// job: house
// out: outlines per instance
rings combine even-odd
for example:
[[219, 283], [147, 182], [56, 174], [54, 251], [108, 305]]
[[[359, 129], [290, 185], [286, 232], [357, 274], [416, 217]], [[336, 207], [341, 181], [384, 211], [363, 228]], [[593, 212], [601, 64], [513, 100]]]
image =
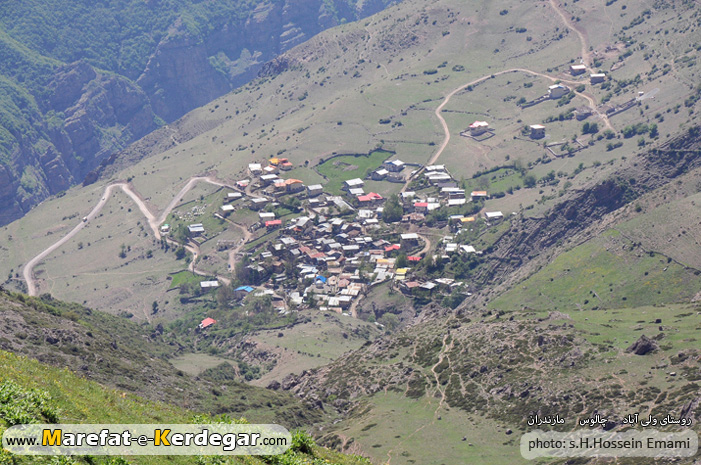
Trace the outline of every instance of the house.
[[548, 87], [548, 95], [550, 99], [558, 99], [568, 94], [571, 91], [568, 87], [561, 84], [555, 84]]
[[545, 137], [545, 126], [544, 126], [540, 124], [533, 124], [535, 125], [530, 125], [530, 138], [533, 139], [540, 139], [544, 137]]
[[[227, 200], [232, 201], [234, 201], [242, 198], [243, 196], [244, 195], [240, 192], [230, 192], [228, 193], [227, 194]], [[246, 185], [247, 187], [247, 182]]]
[[260, 175], [260, 179], [266, 187], [267, 186], [273, 184], [280, 178], [275, 174], [265, 174], [261, 176]]
[[270, 229], [274, 229], [282, 226], [282, 220], [280, 219], [277, 219], [273, 220], [269, 220], [264, 222], [265, 227], [270, 230]]
[[422, 285], [420, 283], [416, 281], [401, 281], [400, 284], [400, 290], [403, 292], [408, 293], [412, 293], [412, 291]]
[[442, 172], [438, 172], [434, 173], [431, 173], [426, 175], [430, 183], [434, 185], [438, 185], [439, 183], [448, 182], [452, 180], [452, 178], [448, 173]]
[[445, 172], [446, 170], [445, 165], [429, 165], [425, 167], [425, 171], [428, 173], [437, 172]]
[[208, 317], [208, 318], [203, 319], [199, 325], [198, 324], [198, 329], [204, 329], [216, 323], [216, 320], [213, 319]]
[[424, 283], [419, 286], [420, 288], [428, 291], [431, 292], [438, 286], [436, 283], [432, 282], [427, 282], [425, 283]]
[[250, 183], [251, 181], [247, 179], [243, 179], [245, 180], [240, 180], [236, 182], [236, 186], [240, 189], [246, 189]]
[[442, 196], [445, 196], [450, 199], [465, 199], [465, 190], [460, 188], [450, 186], [452, 187], [443, 187], [440, 192]]
[[267, 221], [274, 220], [276, 216], [274, 212], [260, 212], [259, 215], [260, 222], [263, 223]]
[[211, 281], [204, 281], [200, 282], [200, 285], [201, 289], [208, 289], [215, 288], [219, 287], [219, 283], [216, 279]]
[[188, 230], [190, 235], [193, 236], [204, 234], [205, 230], [202, 224], [198, 223], [199, 224], [192, 224], [188, 226]]
[[244, 298], [250, 293], [254, 291], [254, 288], [251, 286], [240, 286], [234, 290], [234, 295], [235, 299], [240, 300]]
[[473, 201], [483, 199], [487, 199], [488, 195], [487, 191], [472, 191], [471, 194], [471, 198]]
[[582, 74], [586, 72], [586, 65], [582, 64], [573, 64], [575, 65], [570, 65], [570, 72], [573, 76]]
[[587, 118], [592, 115], [592, 110], [588, 107], [582, 107], [575, 109], [574, 114], [577, 120], [579, 121], [583, 120]]
[[413, 191], [407, 191], [401, 193], [401, 199], [404, 204], [408, 203], [412, 201], [416, 195], [417, 194]]
[[251, 198], [249, 205], [250, 210], [259, 210], [269, 203], [269, 200], [265, 198], [261, 197], [257, 197], [255, 198]]
[[467, 253], [476, 253], [476, 249], [472, 246], [468, 245], [461, 245], [460, 248], [462, 252]]
[[382, 165], [388, 170], [395, 173], [403, 170], [405, 165], [406, 164], [402, 161], [397, 159], [398, 160], [386, 161]]
[[470, 134], [473, 136], [478, 136], [484, 133], [489, 130], [489, 125], [487, 122], [483, 121], [476, 121], [469, 125]]
[[285, 171], [289, 171], [293, 169], [294, 167], [294, 166], [291, 162], [287, 161], [283, 161], [285, 162], [280, 163], [279, 168]]
[[605, 73], [594, 73], [590, 74], [590, 82], [591, 84], [595, 84], [604, 82], [606, 77]]
[[220, 210], [222, 211], [222, 214], [226, 216], [227, 215], [234, 211], [234, 209], [233, 205], [228, 204], [220, 206]]
[[161, 235], [162, 234], [168, 234], [170, 231], [170, 225], [168, 224], [163, 224], [160, 228]]
[[262, 172], [262, 165], [259, 163], [250, 163], [248, 166], [249, 173], [254, 176], [260, 175]]
[[368, 206], [375, 205], [383, 201], [383, 197], [376, 193], [371, 192], [370, 194], [358, 196], [358, 200], [362, 206]]
[[405, 233], [400, 235], [401, 243], [402, 248], [412, 248], [417, 246], [418, 244], [419, 237], [417, 233]]
[[414, 210], [417, 212], [424, 213], [428, 211], [428, 202], [422, 202], [415, 202], [413, 206], [414, 206]]
[[364, 195], [364, 193], [365, 193], [363, 188], [352, 188], [348, 190], [348, 194], [351, 196], [356, 196]]
[[286, 186], [286, 191], [291, 194], [294, 193], [300, 192], [305, 189], [304, 188], [304, 184], [301, 180], [295, 179], [288, 179], [284, 181]]
[[503, 219], [503, 215], [501, 211], [497, 211], [493, 212], [485, 212], [485, 218], [488, 220], [499, 220]]
[[447, 204], [450, 207], [465, 205], [467, 201], [464, 197], [462, 198], [449, 198]]
[[348, 190], [353, 189], [361, 188], [365, 185], [363, 180], [359, 178], [354, 178], [356, 179], [352, 179], [344, 181], [344, 189]]
[[313, 185], [307, 186], [307, 190], [309, 198], [310, 197], [315, 197], [319, 195], [323, 192], [323, 186], [320, 184], [317, 184]]
[[279, 172], [279, 168], [277, 166], [271, 165], [269, 165], [263, 168], [263, 173], [266, 174], [276, 174]]
[[372, 180], [380, 181], [381, 180], [385, 179], [389, 173], [390, 172], [386, 169], [382, 168], [373, 172], [371, 176]]

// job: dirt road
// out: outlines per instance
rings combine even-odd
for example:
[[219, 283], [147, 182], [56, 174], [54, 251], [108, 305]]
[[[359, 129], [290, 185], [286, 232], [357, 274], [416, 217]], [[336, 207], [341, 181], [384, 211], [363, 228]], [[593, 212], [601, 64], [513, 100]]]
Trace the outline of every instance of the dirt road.
[[[141, 197], [128, 183], [121, 181], [106, 186], [103, 195], [96, 205], [85, 218], [63, 237], [30, 260], [23, 268], [23, 275], [30, 296], [36, 296], [38, 291], [36, 280], [33, 273], [34, 268], [45, 258], [63, 245], [76, 235], [96, 217], [105, 205], [115, 188], [121, 188], [134, 202], [147, 220], [157, 241], [161, 239], [160, 226], [186, 193], [193, 188], [196, 183], [201, 181], [220, 186], [227, 187], [227, 185], [208, 176], [206, 177], [194, 177], [189, 180], [158, 217], [153, 214]], [[195, 274], [206, 275], [195, 268], [196, 259], [199, 254], [192, 246], [186, 245], [187, 250], [194, 254], [190, 267]], [[225, 282], [230, 282], [230, 278], [220, 277]]]

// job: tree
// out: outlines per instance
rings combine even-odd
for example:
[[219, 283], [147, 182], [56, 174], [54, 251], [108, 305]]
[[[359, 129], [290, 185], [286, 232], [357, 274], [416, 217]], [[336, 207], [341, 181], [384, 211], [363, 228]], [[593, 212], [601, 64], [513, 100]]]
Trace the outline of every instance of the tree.
[[391, 331], [398, 327], [400, 322], [399, 323], [399, 318], [395, 315], [391, 313], [385, 313], [380, 317], [379, 322], [384, 325], [387, 330]]
[[176, 249], [175, 254], [177, 260], [180, 260], [184, 258], [186, 254], [185, 248], [181, 246]]
[[219, 309], [223, 309], [228, 308], [230, 302], [234, 300], [234, 295], [233, 286], [230, 284], [224, 284], [219, 287], [217, 294], [217, 302]]
[[534, 175], [530, 174], [523, 178], [524, 186], [527, 188], [531, 188], [535, 187], [536, 183], [536, 179]]
[[403, 209], [399, 201], [399, 196], [393, 193], [388, 199], [384, 206], [382, 215], [385, 222], [390, 223], [400, 221], [402, 218], [403, 213]]
[[408, 258], [406, 254], [404, 253], [400, 253], [397, 258], [396, 261], [396, 268], [403, 268], [407, 267], [408, 263]]

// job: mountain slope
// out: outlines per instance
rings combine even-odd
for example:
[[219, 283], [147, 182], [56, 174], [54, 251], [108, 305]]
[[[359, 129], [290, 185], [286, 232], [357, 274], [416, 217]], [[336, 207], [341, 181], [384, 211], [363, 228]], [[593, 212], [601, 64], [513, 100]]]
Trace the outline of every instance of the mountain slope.
[[44, 198], [61, 192], [83, 179], [107, 157], [162, 125], [250, 80], [267, 61], [325, 29], [345, 21], [364, 17], [385, 7], [384, 1], [362, 2], [307, 0], [284, 2], [247, 1], [225, 2], [146, 2], [135, 0], [112, 0], [98, 5], [80, 0], [56, 0], [49, 2], [7, 2], [0, 13], [0, 75], [2, 82], [0, 113], [3, 129], [0, 135], [0, 225], [19, 217]]
[[41, 299], [17, 294], [1, 293], [0, 298], [0, 313], [3, 323], [0, 329], [0, 349], [27, 356], [59, 368], [68, 368], [85, 377], [116, 389], [157, 401], [177, 404], [183, 407], [214, 414], [226, 413], [257, 418], [261, 421], [281, 422], [290, 426], [309, 425], [319, 420], [318, 414], [289, 396], [280, 396], [261, 388], [255, 388], [236, 381], [226, 370], [211, 370], [200, 377], [194, 377], [177, 370], [166, 360], [179, 352], [180, 348], [170, 341], [174, 336], [164, 332], [162, 326], [154, 328], [142, 328], [125, 319], [90, 310], [76, 304], [67, 304], [45, 296]]
[[[227, 422], [238, 421], [225, 416], [198, 415], [194, 412], [162, 403], [147, 401], [139, 397], [118, 392], [77, 376], [67, 370], [47, 366], [35, 361], [0, 350], [0, 435], [6, 427], [21, 423], [53, 423], [62, 422], [66, 424], [82, 423], [93, 424], [179, 424], [209, 422]], [[215, 463], [263, 465], [283, 462], [289, 464], [300, 465], [311, 462], [327, 465], [368, 465], [368, 461], [360, 457], [343, 455], [315, 445], [313, 440], [305, 432], [295, 432], [291, 449], [281, 456], [252, 457], [248, 456], [220, 457], [198, 457], [199, 463], [210, 461]], [[0, 455], [1, 463], [24, 464], [84, 463], [88, 464], [171, 463], [193, 463], [193, 458], [186, 456], [131, 456], [126, 458], [77, 456], [69, 457], [15, 456], [1, 448]]]

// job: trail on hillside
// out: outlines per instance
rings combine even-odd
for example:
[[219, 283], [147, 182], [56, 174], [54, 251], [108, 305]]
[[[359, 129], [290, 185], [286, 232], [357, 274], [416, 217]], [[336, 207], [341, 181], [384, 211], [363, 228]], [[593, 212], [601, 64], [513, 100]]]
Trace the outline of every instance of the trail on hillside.
[[552, 7], [561, 18], [567, 27], [569, 29], [576, 33], [579, 38], [581, 46], [581, 53], [582, 63], [589, 67], [590, 60], [590, 56], [588, 43], [586, 38], [584, 34], [578, 29], [568, 16], [566, 11], [561, 8], [557, 3], [556, 0], [549, 0], [549, 2]]
[[[158, 241], [162, 238], [159, 227], [187, 192], [193, 188], [196, 183], [201, 181], [222, 187], [228, 187], [227, 185], [210, 177], [192, 177], [161, 213], [158, 217], [152, 213], [140, 195], [133, 189], [131, 185], [123, 181], [116, 182], [106, 186], [103, 195], [96, 205], [84, 219], [63, 237], [30, 260], [23, 268], [23, 276], [28, 288], [28, 295], [33, 296], [37, 295], [37, 286], [33, 271], [37, 264], [41, 262], [47, 256], [62, 246], [77, 234], [96, 217], [105, 205], [115, 188], [121, 188], [134, 202], [147, 220], [152, 231]], [[203, 276], [210, 274], [196, 269], [195, 264], [200, 252], [193, 246], [185, 243], [184, 247], [193, 254], [193, 259], [188, 268], [194, 273]], [[228, 284], [231, 279], [221, 276], [216, 277]], [[167, 239], [171, 244], [182, 245], [174, 241]]]
[[[442, 346], [439, 352], [438, 361], [431, 367], [430, 371], [434, 378], [436, 389], [432, 392], [427, 388], [426, 393], [429, 398], [429, 404], [431, 403], [431, 399], [435, 397], [437, 393], [440, 393], [440, 399], [433, 415], [433, 419], [430, 423], [426, 423], [404, 438], [392, 449], [387, 452], [387, 460], [384, 465], [391, 465], [392, 455], [394, 450], [413, 437], [427, 427], [432, 425], [440, 418], [439, 411], [446, 401], [446, 396], [445, 389], [441, 389], [440, 379], [440, 375], [435, 369], [442, 364], [444, 360], [448, 363], [447, 370], [453, 370], [453, 365], [447, 353], [453, 349], [454, 341], [449, 332], [443, 336], [442, 342]], [[416, 354], [416, 345], [413, 353]], [[449, 337], [451, 342], [447, 342]]]

